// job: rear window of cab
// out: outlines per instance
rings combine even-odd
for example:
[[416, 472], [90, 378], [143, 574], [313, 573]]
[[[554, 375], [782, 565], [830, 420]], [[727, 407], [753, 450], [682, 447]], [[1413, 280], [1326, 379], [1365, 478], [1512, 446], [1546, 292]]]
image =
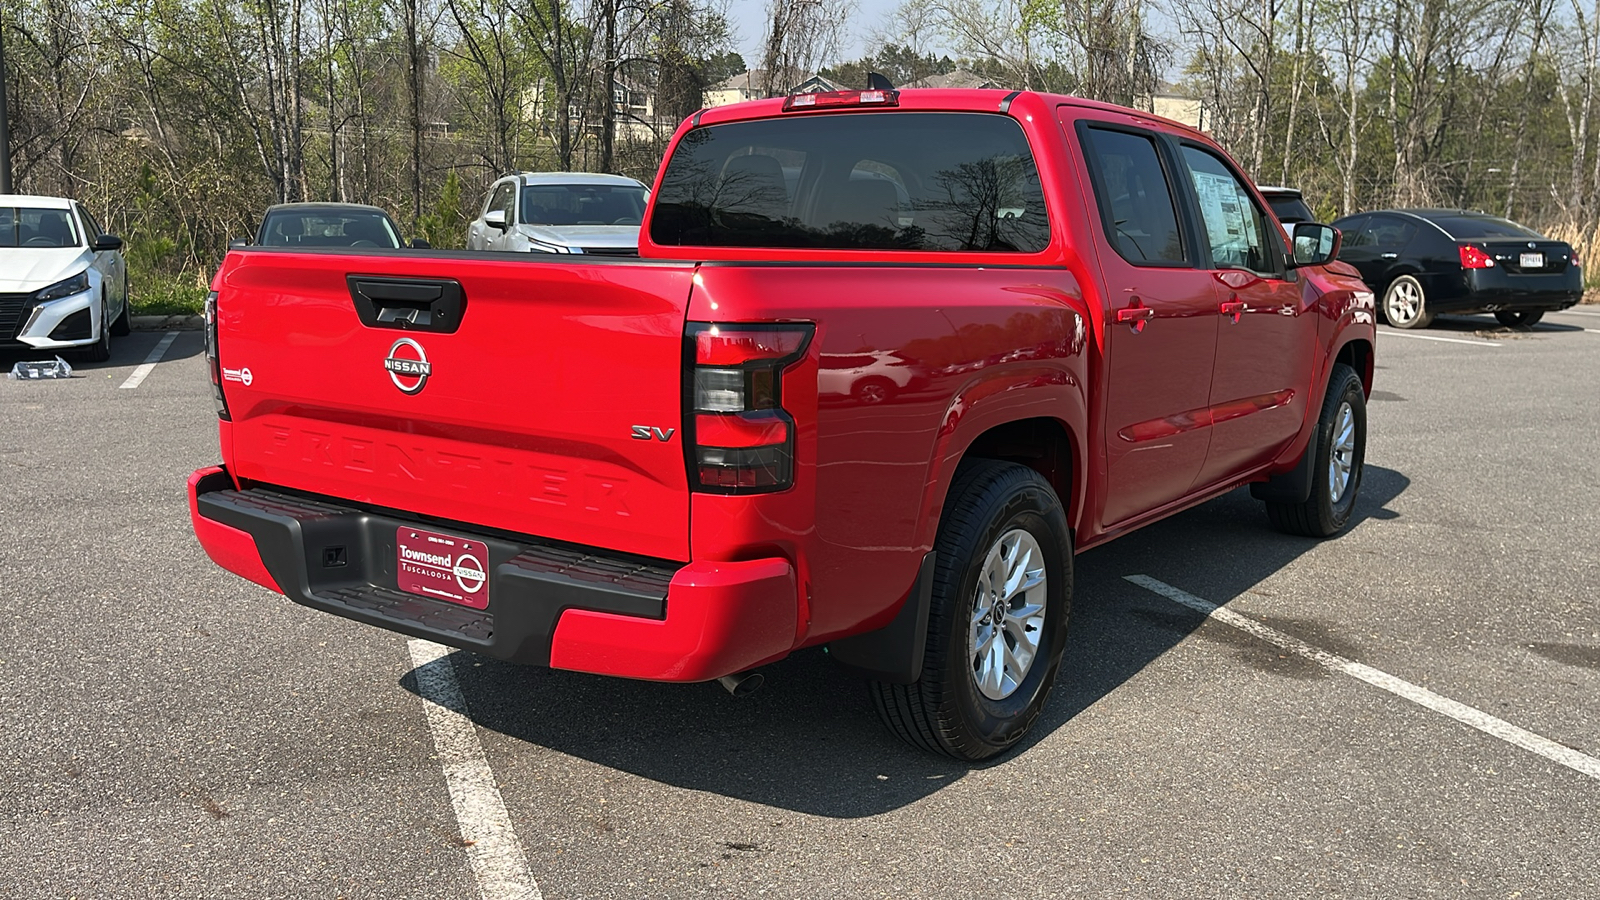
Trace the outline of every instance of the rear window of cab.
[[663, 176], [651, 219], [650, 236], [657, 245], [791, 249], [1038, 253], [1048, 245], [1050, 232], [1038, 170], [1020, 125], [1008, 116], [980, 113], [886, 112], [866, 114], [808, 115], [706, 126], [690, 131], [680, 140]]

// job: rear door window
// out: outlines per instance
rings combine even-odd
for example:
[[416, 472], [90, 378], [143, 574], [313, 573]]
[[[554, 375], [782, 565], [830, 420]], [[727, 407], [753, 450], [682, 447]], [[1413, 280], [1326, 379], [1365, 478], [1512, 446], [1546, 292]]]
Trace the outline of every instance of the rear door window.
[[1365, 230], [1370, 235], [1369, 243], [1384, 252], [1398, 252], [1406, 247], [1417, 233], [1417, 225], [1413, 222], [1393, 216], [1374, 215], [1369, 221]]
[[1169, 182], [1153, 139], [1149, 135], [1091, 127], [1082, 130], [1091, 175], [1106, 236], [1120, 255], [1131, 264], [1145, 266], [1186, 266], [1190, 264], [1185, 251]]
[[1049, 244], [1050, 232], [1037, 167], [1019, 124], [1006, 116], [977, 113], [876, 112], [860, 114], [812, 115], [707, 126], [690, 132], [680, 142], [668, 164], [652, 214], [651, 238], [663, 246], [745, 247], [861, 250], [1039, 252]]

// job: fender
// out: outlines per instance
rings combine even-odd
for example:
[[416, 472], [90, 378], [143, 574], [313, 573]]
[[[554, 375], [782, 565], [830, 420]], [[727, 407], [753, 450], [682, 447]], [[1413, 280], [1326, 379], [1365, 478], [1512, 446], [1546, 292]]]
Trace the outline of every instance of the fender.
[[1032, 368], [1001, 374], [969, 383], [951, 399], [933, 451], [930, 477], [921, 510], [918, 539], [931, 546], [936, 535], [942, 509], [957, 467], [977, 438], [993, 428], [1019, 420], [1039, 418], [1054, 419], [1067, 434], [1074, 465], [1070, 495], [1062, 498], [1068, 505], [1068, 520], [1074, 522], [1083, 505], [1086, 483], [1081, 464], [1086, 458], [1082, 438], [1088, 422], [1083, 357], [1079, 352], [1067, 366], [1048, 370]]
[[1303, 503], [1311, 496], [1315, 458], [1313, 440], [1323, 402], [1328, 391], [1333, 367], [1347, 346], [1357, 341], [1365, 341], [1369, 349], [1365, 356], [1364, 364], [1357, 373], [1367, 394], [1371, 393], [1374, 359], [1373, 297], [1368, 290], [1347, 291], [1345, 302], [1336, 305], [1326, 294], [1319, 302], [1335, 321], [1332, 328], [1337, 343], [1322, 357], [1317, 382], [1321, 389], [1307, 405], [1307, 419], [1289, 452], [1296, 454], [1292, 467], [1271, 476], [1267, 481], [1250, 484], [1251, 496], [1256, 500], [1289, 503]]

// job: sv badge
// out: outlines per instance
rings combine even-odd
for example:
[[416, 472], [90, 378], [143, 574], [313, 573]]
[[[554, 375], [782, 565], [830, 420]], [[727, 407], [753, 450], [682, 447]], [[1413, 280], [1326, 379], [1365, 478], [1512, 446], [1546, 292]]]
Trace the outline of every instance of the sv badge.
[[672, 428], [663, 429], [644, 425], [631, 425], [633, 439], [646, 441], [654, 439], [664, 442], [670, 441], [676, 430]]

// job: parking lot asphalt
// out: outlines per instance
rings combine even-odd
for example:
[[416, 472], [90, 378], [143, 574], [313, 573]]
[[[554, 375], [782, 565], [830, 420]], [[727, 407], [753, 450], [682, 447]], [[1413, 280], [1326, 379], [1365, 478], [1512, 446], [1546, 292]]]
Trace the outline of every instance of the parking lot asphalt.
[[1485, 317], [1447, 318], [1420, 335], [1381, 330], [1365, 482], [1350, 532], [1325, 543], [1277, 535], [1243, 489], [1081, 555], [1065, 664], [1050, 706], [1025, 747], [985, 766], [966, 766], [905, 748], [878, 725], [862, 687], [813, 650], [767, 668], [764, 690], [738, 702], [714, 685], [658, 685], [515, 667], [461, 652], [416, 669], [407, 639], [302, 608], [214, 567], [190, 535], [183, 478], [218, 458], [199, 333], [178, 333], [135, 387], [124, 387], [165, 335], [142, 332], [117, 342], [113, 359], [66, 381], [0, 383], [0, 897], [500, 897], [519, 889], [485, 887], [482, 847], [462, 841], [458, 767], [438, 730], [440, 677], [459, 687], [463, 732], [499, 792], [524, 895], [554, 898], [717, 897], [1600, 897], [1600, 779], [1186, 607], [1127, 577], [1144, 576], [1311, 646], [1426, 690], [1593, 761], [1600, 753], [1600, 307], [1584, 307], [1515, 333]]

